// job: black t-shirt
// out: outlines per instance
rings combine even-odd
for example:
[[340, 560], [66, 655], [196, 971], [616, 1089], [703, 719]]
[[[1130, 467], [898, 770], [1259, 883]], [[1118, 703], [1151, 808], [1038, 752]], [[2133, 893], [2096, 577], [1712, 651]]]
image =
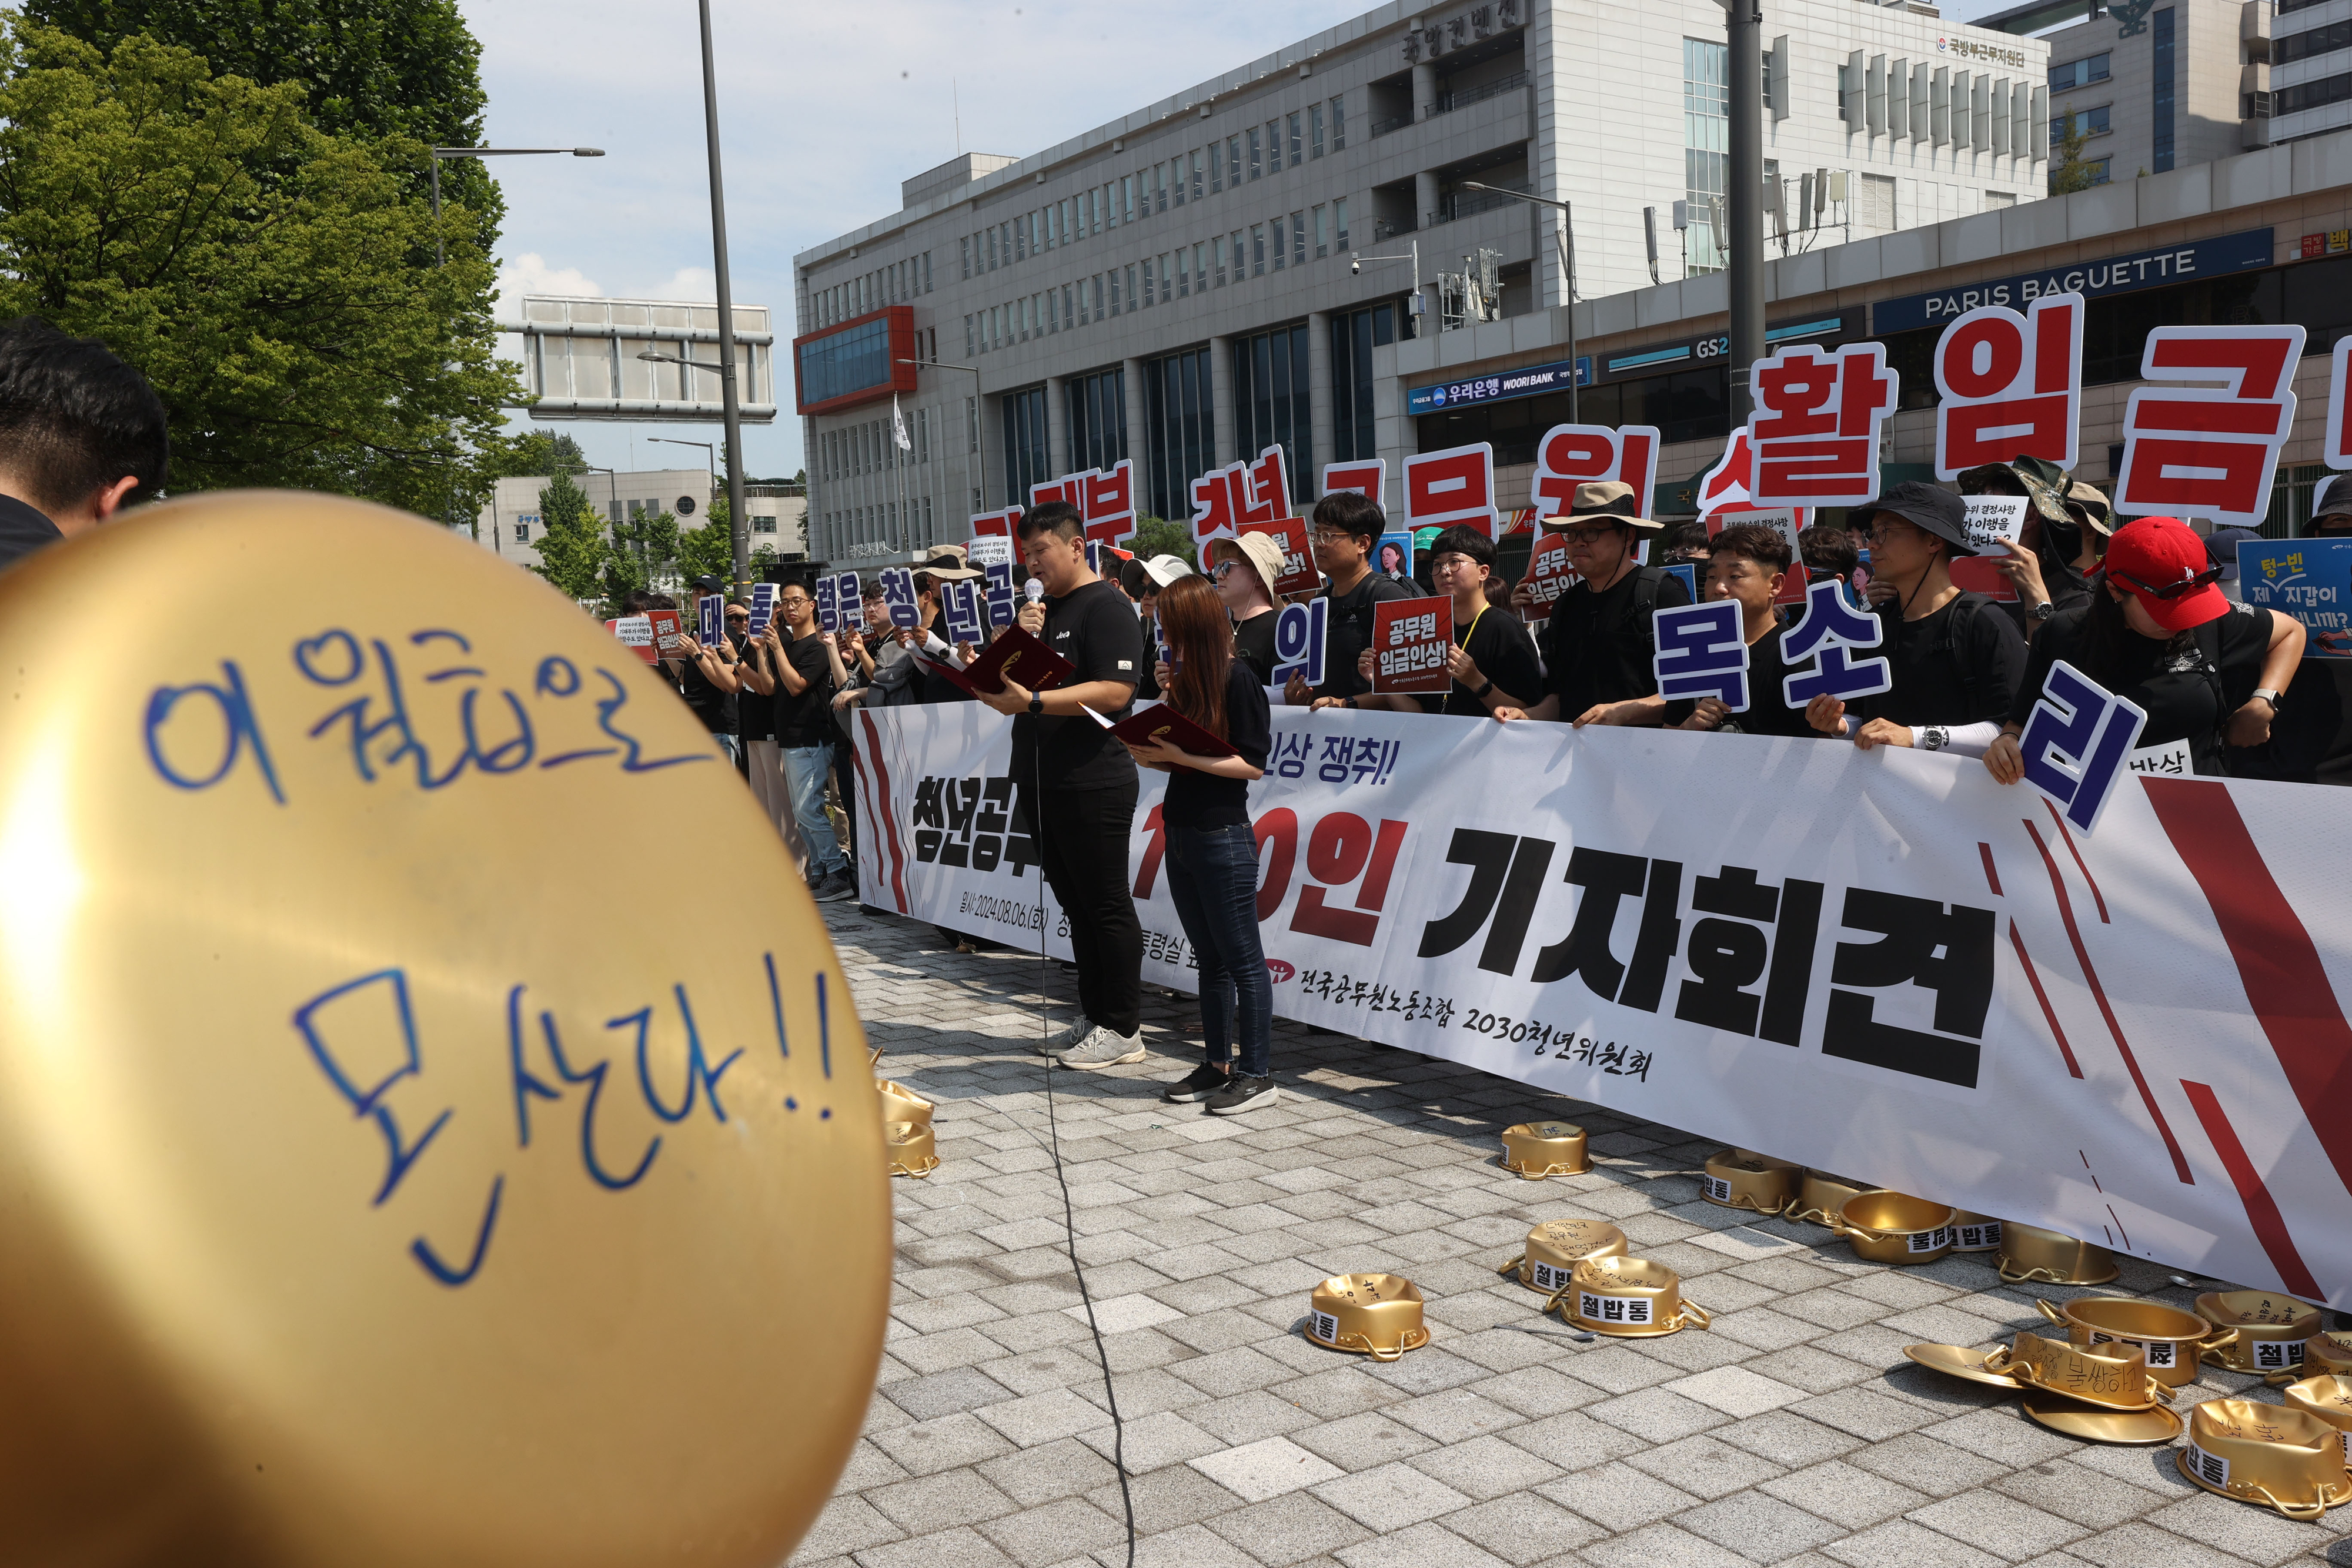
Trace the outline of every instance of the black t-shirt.
[[[2043, 559], [2039, 561], [2048, 600], [2061, 615], [2084, 604], [2091, 594], [2090, 580], [2075, 570], [2072, 563]], [[2033, 626], [2025, 614], [2030, 607], [2021, 597], [2014, 601], [1996, 601], [2001, 611], [2026, 641], [2033, 641]]]
[[[1066, 688], [1098, 680], [1132, 685], [1139, 681], [1147, 653], [1134, 605], [1114, 583], [1097, 580], [1057, 599], [1047, 598], [1041, 641], [1076, 667], [1061, 685]], [[1024, 713], [1014, 717], [1013, 767], [1015, 779], [1042, 789], [1100, 789], [1134, 781], [1135, 767], [1124, 746], [1087, 716], [1034, 716]], [[1103, 716], [1116, 722], [1132, 710], [1131, 696]]]
[[2352, 660], [2305, 658], [2282, 698], [2268, 745], [2228, 753], [2231, 772], [2243, 776], [2343, 787], [2352, 786]]
[[1262, 686], [1271, 685], [1276, 659], [1276, 626], [1279, 617], [1277, 612], [1266, 612], [1237, 623], [1234, 632], [1235, 657], [1246, 664]]
[[[762, 695], [754, 690], [747, 679], [736, 695], [740, 734], [745, 742], [774, 739], [773, 706], [776, 699], [784, 695], [780, 685], [772, 695]], [[774, 659], [765, 655], [764, 640], [737, 639], [730, 634], [730, 641], [735, 643], [738, 653], [747, 669], [761, 657], [766, 656], [766, 667], [772, 676]]]
[[1679, 579], [1656, 567], [1637, 567], [1608, 590], [1598, 592], [1581, 580], [1557, 601], [1538, 639], [1546, 668], [1544, 693], [1559, 696], [1558, 718], [1571, 723], [1594, 706], [1648, 696], [1657, 692], [1654, 665], [1655, 649], [1652, 615], [1636, 604], [1638, 584], [1654, 583], [1654, 609], [1681, 606], [1693, 601]]
[[1358, 674], [1358, 663], [1362, 651], [1372, 643], [1373, 604], [1418, 597], [1393, 580], [1373, 571], [1346, 595], [1335, 595], [1328, 585], [1319, 594], [1329, 601], [1327, 638], [1326, 682], [1313, 689], [1315, 696], [1352, 696], [1370, 691], [1371, 684]]
[[831, 687], [829, 661], [820, 635], [814, 633], [787, 642], [782, 652], [793, 670], [808, 683], [797, 696], [787, 690], [780, 674], [772, 701], [773, 729], [778, 746], [784, 749], [803, 748], [827, 744], [833, 737], [828, 719]]
[[[1248, 822], [1247, 783], [1181, 767], [1170, 768], [1161, 821], [1169, 827], [1202, 828], [1234, 825]], [[1264, 769], [1271, 746], [1270, 707], [1264, 685], [1244, 663], [1236, 658], [1229, 666], [1225, 700], [1227, 740], [1246, 762]]]
[[1806, 722], [1802, 703], [1792, 708], [1786, 704], [1784, 682], [1790, 670], [1781, 653], [1786, 628], [1777, 627], [1748, 645], [1748, 708], [1729, 716], [1722, 727], [1727, 732], [1762, 736], [1788, 736], [1821, 738], [1823, 734]]
[[738, 733], [738, 713], [735, 695], [719, 690], [702, 673], [697, 660], [686, 659], [679, 661], [681, 692], [685, 701], [710, 732], [730, 734]]
[[2271, 636], [2270, 613], [2241, 605], [2183, 639], [2160, 642], [2132, 633], [2135, 658], [2131, 680], [2112, 685], [2085, 664], [2088, 605], [2053, 617], [2032, 645], [2025, 677], [2006, 717], [2022, 726], [2039, 700], [2050, 665], [2061, 659], [2143, 710], [2147, 716], [2137, 744], [2141, 749], [2186, 740], [2198, 775], [2223, 775], [2221, 728], [2258, 683]]
[[42, 547], [61, 540], [63, 534], [47, 516], [26, 503], [11, 497], [0, 496], [0, 570]]
[[2016, 629], [1985, 595], [1965, 591], [1933, 613], [1916, 621], [1902, 621], [1895, 600], [1878, 606], [1883, 642], [1876, 653], [1850, 653], [1853, 662], [1882, 656], [1890, 661], [1893, 688], [1848, 706], [1853, 727], [1880, 716], [1906, 726], [1958, 726], [2008, 717], [2024, 675], [2027, 647]]
[[[1491, 606], [1475, 613], [1467, 624], [1457, 622], [1454, 638], [1497, 690], [1488, 695], [1498, 700], [1504, 693], [1528, 703], [1539, 700], [1543, 681], [1534, 643], [1525, 625], [1506, 609]], [[1419, 698], [1424, 709], [1453, 716], [1485, 716], [1492, 710], [1463, 683], [1455, 680], [1443, 696], [1432, 693]]]

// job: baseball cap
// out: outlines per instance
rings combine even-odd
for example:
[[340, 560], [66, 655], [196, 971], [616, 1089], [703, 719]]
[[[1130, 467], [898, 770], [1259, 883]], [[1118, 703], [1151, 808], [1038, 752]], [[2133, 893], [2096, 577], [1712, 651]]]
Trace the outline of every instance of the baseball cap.
[[2239, 543], [2262, 538], [2258, 530], [2241, 527], [2216, 528], [2204, 540], [2210, 563], [2221, 569], [2221, 582], [2235, 582], [2240, 577], [2237, 549]]
[[1181, 577], [1192, 574], [1192, 569], [1181, 559], [1170, 554], [1160, 554], [1142, 562], [1144, 571], [1156, 588], [1164, 588]]
[[1958, 496], [1925, 482], [1905, 481], [1887, 487], [1880, 496], [1855, 511], [1864, 518], [1876, 512], [1887, 512], [1948, 541], [1955, 557], [1978, 554], [1967, 538], [1965, 505]]
[[2100, 570], [2105, 579], [2133, 595], [2162, 629], [2175, 632], [2189, 630], [2228, 613], [2231, 603], [2217, 584], [2221, 570], [2209, 557], [2205, 541], [2179, 518], [2141, 517], [2118, 529], [2110, 539]]
[[703, 593], [723, 593], [726, 586], [719, 578], [711, 574], [705, 574], [694, 580], [691, 587]]

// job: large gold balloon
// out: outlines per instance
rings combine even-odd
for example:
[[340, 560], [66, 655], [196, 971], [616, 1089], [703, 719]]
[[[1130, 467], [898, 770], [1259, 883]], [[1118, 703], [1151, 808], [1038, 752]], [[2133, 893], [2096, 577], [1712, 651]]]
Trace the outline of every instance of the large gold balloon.
[[0, 1553], [30, 1565], [729, 1565], [778, 1563], [824, 1504], [860, 1427], [878, 1364], [889, 1281], [890, 1213], [876, 1092], [845, 978], [811, 900], [740, 780], [683, 705], [574, 604], [460, 537], [380, 507], [292, 494], [240, 494], [169, 503], [0, 573]]

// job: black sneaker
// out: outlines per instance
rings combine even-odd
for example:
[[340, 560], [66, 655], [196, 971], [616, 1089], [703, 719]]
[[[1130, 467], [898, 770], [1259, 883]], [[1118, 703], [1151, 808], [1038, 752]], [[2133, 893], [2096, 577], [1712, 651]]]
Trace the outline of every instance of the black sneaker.
[[1212, 1114], [1234, 1114], [1273, 1103], [1279, 1098], [1279, 1092], [1269, 1075], [1252, 1077], [1235, 1073], [1207, 1097], [1206, 1109]]
[[1181, 1081], [1168, 1086], [1161, 1096], [1164, 1102], [1174, 1103], [1190, 1103], [1206, 1100], [1227, 1084], [1228, 1075], [1225, 1071], [1204, 1063]]
[[856, 885], [844, 873], [836, 872], [827, 875], [811, 889], [816, 902], [838, 902], [856, 898], [857, 894]]

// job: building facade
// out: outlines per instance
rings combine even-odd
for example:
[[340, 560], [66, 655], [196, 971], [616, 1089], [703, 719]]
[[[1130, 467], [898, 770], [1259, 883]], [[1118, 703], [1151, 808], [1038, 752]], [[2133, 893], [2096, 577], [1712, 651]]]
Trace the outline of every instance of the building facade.
[[2269, 87], [2273, 139], [2285, 141], [2352, 126], [2352, 0], [2276, 0]]
[[[1728, 66], [1721, 9], [1710, 0], [1634, 7], [1600, 0], [1486, 0], [1413, 10], [1393, 3], [1025, 159], [967, 156], [905, 182], [900, 211], [797, 256], [797, 390], [806, 440], [812, 554], [879, 564], [965, 536], [969, 515], [1022, 500], [1038, 480], [1133, 459], [1141, 512], [1183, 517], [1194, 476], [1280, 444], [1303, 503], [1322, 464], [1381, 452], [1380, 357], [1398, 345], [1557, 316], [1568, 293], [1556, 214], [1509, 192], [1572, 203], [1576, 296], [1584, 301], [1719, 271], [1717, 224], [1728, 159]], [[1763, 85], [1769, 246], [1783, 257], [2032, 202], [2047, 190], [2048, 47], [2037, 40], [1945, 23], [1927, 6], [1792, 0], [1773, 7]]]
[[[683, 530], [701, 527], [715, 494], [708, 468], [627, 472], [593, 470], [574, 476], [573, 480], [606, 523], [670, 511]], [[478, 541], [501, 557], [527, 569], [539, 566], [538, 542], [543, 533], [540, 493], [551, 480], [547, 476], [519, 476], [498, 479], [490, 503], [483, 507], [478, 520]], [[756, 520], [761, 508], [747, 497], [746, 513]]]

